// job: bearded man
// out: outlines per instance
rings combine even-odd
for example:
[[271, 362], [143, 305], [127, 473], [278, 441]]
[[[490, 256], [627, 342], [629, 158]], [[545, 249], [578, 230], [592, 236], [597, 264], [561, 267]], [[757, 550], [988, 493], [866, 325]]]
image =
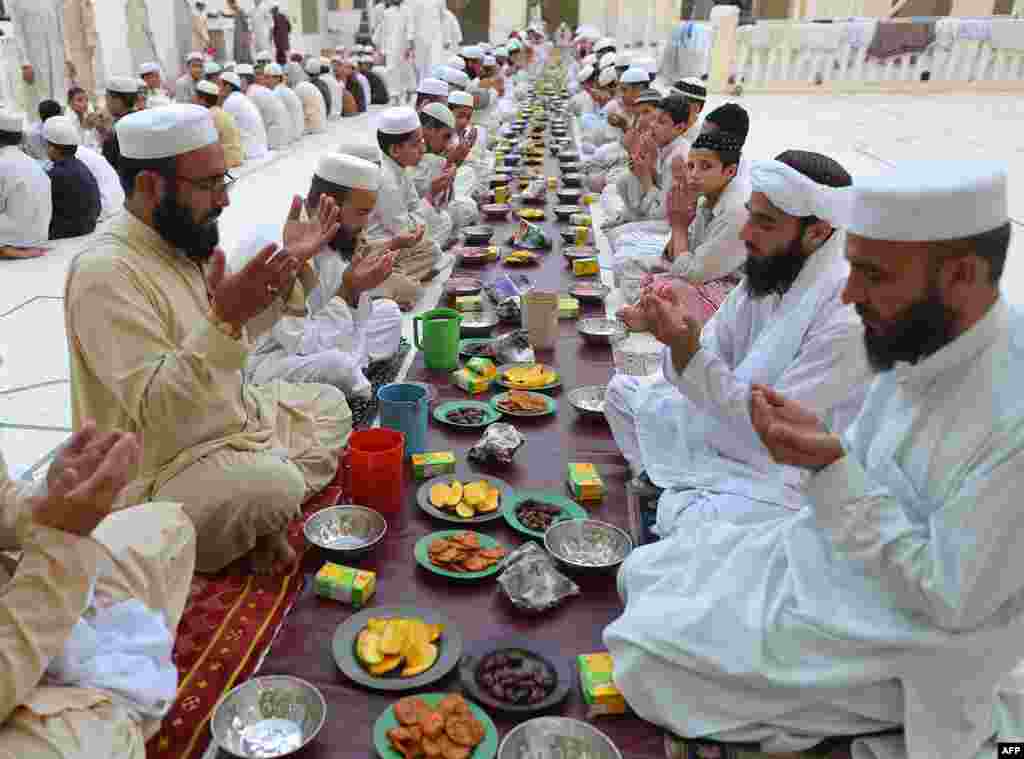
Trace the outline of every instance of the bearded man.
[[218, 217], [229, 204], [224, 154], [210, 111], [198, 105], [177, 104], [124, 116], [116, 126], [123, 156], [120, 179], [128, 190], [125, 210], [72, 261], [65, 286], [65, 314], [70, 356], [73, 427], [93, 418], [101, 432], [118, 429], [140, 436], [143, 456], [121, 501], [123, 507], [155, 499], [182, 502], [198, 533], [197, 569], [213, 573], [246, 554], [255, 572], [268, 572], [295, 559], [285, 536], [289, 521], [299, 515], [302, 502], [333, 480], [338, 451], [348, 437], [351, 415], [342, 392], [328, 385], [275, 383], [257, 388], [242, 374], [260, 323], [274, 323], [302, 265], [338, 233], [337, 208], [326, 198], [316, 222], [299, 222], [303, 202], [296, 196], [283, 231], [284, 249], [268, 245], [239, 272], [227, 272], [224, 253], [218, 247]]

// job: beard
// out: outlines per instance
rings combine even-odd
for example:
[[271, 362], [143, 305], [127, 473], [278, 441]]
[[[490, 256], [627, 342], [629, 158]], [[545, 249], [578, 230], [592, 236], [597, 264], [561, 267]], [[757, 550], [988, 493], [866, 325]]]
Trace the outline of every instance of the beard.
[[188, 258], [201, 264], [209, 260], [219, 242], [218, 219], [222, 209], [215, 209], [209, 212], [204, 220], [198, 223], [194, 220], [192, 209], [179, 203], [175, 192], [167, 192], [154, 210], [154, 228], [166, 241], [177, 248]]
[[340, 255], [343, 260], [349, 261], [353, 258], [359, 234], [362, 230], [351, 230], [341, 224], [337, 233], [333, 239], [328, 244], [329, 247]]
[[[889, 371], [898, 361], [913, 364], [931, 355], [951, 342], [955, 337], [955, 314], [942, 300], [937, 289], [932, 282], [926, 295], [920, 300], [903, 309], [892, 321], [892, 326], [881, 332], [874, 330], [864, 321], [864, 342], [869, 364], [875, 372]], [[859, 304], [855, 307], [860, 318], [875, 321], [871, 311]]]
[[745, 286], [752, 297], [763, 297], [773, 293], [783, 295], [792, 285], [805, 265], [807, 257], [802, 250], [801, 240], [798, 236], [790, 242], [783, 251], [766, 257], [756, 257], [749, 254], [751, 247], [747, 244], [748, 256], [744, 264]]

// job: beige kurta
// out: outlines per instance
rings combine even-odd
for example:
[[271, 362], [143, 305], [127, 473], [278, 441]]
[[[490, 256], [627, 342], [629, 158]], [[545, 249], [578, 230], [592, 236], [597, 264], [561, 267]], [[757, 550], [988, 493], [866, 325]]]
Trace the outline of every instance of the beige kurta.
[[215, 106], [210, 109], [219, 138], [220, 143], [224, 150], [226, 165], [228, 169], [235, 168], [241, 165], [244, 160], [244, 154], [240, 132], [233, 116], [225, 111], [219, 106]]
[[152, 610], [164, 612], [172, 633], [177, 627], [188, 596], [194, 566], [195, 530], [180, 507], [172, 503], [148, 504], [118, 512], [101, 523], [88, 539], [31, 523], [22, 490], [11, 481], [0, 455], [0, 541], [5, 549], [20, 549], [24, 552], [13, 578], [6, 577], [0, 597], [0, 650], [5, 654], [0, 669], [0, 759], [32, 759], [36, 757], [145, 759], [145, 741], [158, 730], [159, 720], [136, 721], [124, 707], [114, 704], [104, 692], [90, 688], [39, 685], [50, 659], [63, 651], [72, 629], [87, 607], [91, 584], [95, 581], [97, 595], [115, 602], [136, 598]]
[[95, 419], [100, 431], [119, 429], [139, 434], [143, 453], [137, 479], [126, 490], [123, 506], [157, 498], [183, 502], [199, 533], [197, 566], [200, 571], [216, 571], [251, 550], [259, 537], [282, 531], [298, 513], [303, 500], [329, 483], [336, 473], [337, 453], [347, 439], [352, 417], [341, 391], [325, 385], [276, 383], [255, 387], [242, 377], [252, 343], [227, 337], [208, 320], [208, 298], [204, 272], [126, 210], [71, 262], [65, 289], [65, 314], [71, 364], [73, 427], [78, 430], [87, 419]]
[[65, 0], [64, 7], [65, 56], [75, 65], [77, 84], [90, 93], [96, 91], [96, 71], [95, 67], [98, 37], [97, 33], [94, 0]]
[[192, 51], [205, 52], [210, 46], [210, 36], [207, 19], [205, 15], [197, 12], [192, 15]]

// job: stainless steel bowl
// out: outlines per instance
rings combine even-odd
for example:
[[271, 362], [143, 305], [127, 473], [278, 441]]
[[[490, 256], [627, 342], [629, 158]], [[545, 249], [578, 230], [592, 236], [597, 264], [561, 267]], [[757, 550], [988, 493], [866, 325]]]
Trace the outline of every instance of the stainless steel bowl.
[[[588, 723], [576, 719], [561, 717], [539, 717], [520, 724], [507, 733], [498, 748], [497, 759], [522, 759], [526, 757], [557, 756], [585, 756], [589, 759], [622, 759], [622, 755], [608, 736]], [[582, 750], [573, 750], [577, 746]]]
[[498, 317], [494, 313], [486, 312], [473, 314], [470, 313], [464, 314], [463, 319], [460, 325], [460, 332], [463, 337], [485, 337], [489, 335], [494, 327], [498, 324]]
[[223, 696], [215, 708], [210, 724], [214, 742], [223, 750], [245, 759], [284, 757], [298, 751], [315, 738], [325, 722], [327, 708], [322, 694], [311, 684], [298, 678], [287, 676], [266, 676], [252, 679], [236, 687]]
[[307, 541], [323, 549], [337, 553], [347, 558], [354, 558], [368, 553], [383, 537], [387, 530], [387, 522], [378, 512], [358, 505], [336, 505], [317, 512], [308, 518], [304, 525], [304, 534]]
[[545, 547], [559, 565], [571, 571], [590, 572], [596, 573], [615, 571], [633, 549], [632, 539], [626, 532], [609, 523], [590, 519], [574, 519], [556, 523], [546, 531], [544, 541]]
[[574, 389], [568, 395], [569, 404], [579, 413], [584, 416], [597, 417], [604, 417], [604, 408], [607, 386], [601, 385], [594, 385], [590, 386], [582, 386]]
[[585, 341], [592, 344], [609, 345], [627, 337], [627, 331], [625, 325], [616, 320], [598, 317], [580, 319], [577, 325], [578, 331]]

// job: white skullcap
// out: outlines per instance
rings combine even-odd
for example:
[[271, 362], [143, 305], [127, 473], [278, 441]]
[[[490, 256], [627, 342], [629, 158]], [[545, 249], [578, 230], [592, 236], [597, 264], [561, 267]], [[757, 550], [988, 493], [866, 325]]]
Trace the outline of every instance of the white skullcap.
[[595, 51], [599, 51], [605, 48], [616, 47], [616, 42], [613, 38], [605, 37], [597, 40], [594, 46]]
[[627, 85], [648, 85], [650, 81], [649, 73], [646, 70], [635, 65], [633, 65], [621, 75], [620, 82]]
[[473, 45], [469, 46], [466, 46], [461, 49], [460, 53], [463, 58], [474, 59], [480, 59], [483, 55], [483, 50], [478, 46]]
[[366, 52], [373, 52], [377, 49], [373, 43], [367, 43], [363, 46], [363, 50]]
[[161, 69], [159, 64], [154, 62], [148, 62], [143, 64], [139, 68], [139, 75], [142, 76], [155, 73], [159, 73]]
[[209, 61], [204, 64], [204, 75], [212, 75], [221, 73], [222, 67], [217, 63], [213, 61]]
[[474, 96], [467, 92], [457, 91], [450, 94], [448, 100], [448, 105], [453, 106], [467, 107], [474, 108], [475, 106]]
[[237, 65], [235, 71], [239, 75], [255, 76], [255, 70], [252, 64], [243, 63]]
[[200, 52], [190, 52], [186, 57], [186, 61], [190, 63], [195, 61], [202, 62], [204, 59], [204, 55]]
[[362, 142], [352, 142], [350, 143], [344, 143], [337, 148], [337, 153], [355, 156], [363, 159], [375, 164], [379, 165], [381, 161], [381, 152], [379, 147], [376, 143]]
[[611, 66], [613, 67], [617, 65], [617, 54], [609, 52], [601, 56], [599, 63], [599, 68], [605, 68]]
[[488, 67], [494, 66], [497, 64], [497, 60], [495, 56], [491, 55], [485, 55], [483, 58], [483, 66]]
[[585, 65], [580, 71], [577, 77], [577, 81], [582, 84], [589, 80], [595, 73], [595, 69], [593, 65]]
[[106, 86], [106, 91], [121, 94], [137, 94], [140, 88], [146, 86], [140, 80], [134, 77], [116, 76], [109, 79]]
[[[347, 48], [340, 45], [335, 48], [335, 52], [339, 55], [343, 54]], [[352, 49], [357, 50], [361, 49], [361, 45], [357, 45]]]
[[874, 240], [916, 242], [942, 241], [969, 237], [1001, 227], [1009, 221], [1006, 164], [992, 161], [931, 160], [900, 162], [881, 175], [857, 180], [854, 184], [846, 228], [850, 233]]
[[12, 133], [23, 132], [25, 119], [24, 114], [4, 109], [0, 109], [0, 131]]
[[227, 82], [241, 91], [242, 85], [240, 77], [236, 72], [226, 72], [221, 75], [220, 79]]
[[444, 80], [433, 78], [425, 78], [421, 80], [417, 89], [417, 93], [427, 95], [447, 98], [449, 91], [449, 85]]
[[362, 158], [351, 155], [336, 153], [330, 153], [322, 156], [315, 171], [315, 175], [326, 181], [343, 187], [375, 191], [380, 187], [380, 167]]
[[617, 67], [628, 67], [631, 63], [631, 54], [627, 52], [620, 52], [615, 55], [614, 60], [614, 65]]
[[[436, 119], [444, 124], [448, 127], [454, 129], [456, 125], [455, 117], [450, 108], [442, 103], [435, 102], [429, 104], [422, 109], [422, 112]], [[465, 94], [463, 93], [453, 93], [456, 94]]]
[[264, 61], [268, 62], [273, 60], [273, 54], [268, 50], [264, 50], [258, 52], [255, 59], [258, 62]]
[[63, 116], [53, 116], [43, 124], [42, 133], [43, 137], [47, 142], [62, 146], [76, 146], [81, 144], [81, 139], [79, 131], [70, 118]]
[[597, 57], [595, 53], [590, 53], [582, 59], [582, 65], [597, 65]]
[[304, 68], [307, 74], [320, 74], [322, 67], [319, 58], [311, 58], [305, 62]]
[[166, 106], [132, 113], [125, 116], [116, 123], [115, 129], [122, 156], [129, 159], [152, 160], [167, 158], [188, 153], [219, 142], [219, 137], [213, 119], [208, 109], [194, 104], [173, 104]]
[[234, 71], [237, 65], [236, 61], [226, 61], [223, 65], [223, 69], [226, 71]]
[[602, 70], [600, 73], [598, 81], [599, 86], [606, 87], [618, 81], [618, 73], [615, 67], [609, 67]]
[[509, 54], [508, 48], [504, 46], [497, 46], [494, 51], [496, 58], [507, 58]]
[[284, 71], [280, 64], [274, 63], [270, 63], [265, 69], [265, 74], [272, 76], [284, 76]]
[[462, 57], [458, 56], [451, 56], [445, 65], [456, 69], [462, 71], [466, 71], [466, 62]]
[[464, 88], [468, 87], [470, 83], [470, 78], [466, 73], [450, 67], [444, 67], [447, 69], [441, 72], [443, 79], [451, 85]]
[[196, 88], [197, 91], [207, 95], [215, 96], [219, 96], [220, 90], [217, 84], [204, 80], [197, 83]]
[[378, 131], [383, 134], [396, 135], [406, 134], [414, 131], [420, 127], [418, 115], [414, 109], [406, 106], [388, 108], [378, 116]]

